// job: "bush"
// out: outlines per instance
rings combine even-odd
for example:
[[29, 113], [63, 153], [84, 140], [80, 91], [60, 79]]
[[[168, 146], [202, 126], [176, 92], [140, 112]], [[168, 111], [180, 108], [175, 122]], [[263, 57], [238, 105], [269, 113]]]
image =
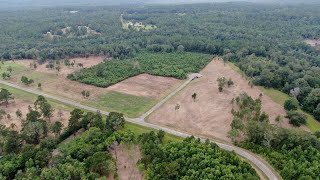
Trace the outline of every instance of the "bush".
[[286, 100], [284, 104], [284, 106], [285, 110], [290, 111], [294, 110], [292, 111], [294, 111], [298, 109], [299, 105], [298, 106], [298, 101], [295, 99], [291, 98], [291, 99]]
[[294, 111], [290, 111], [287, 114], [288, 119], [289, 117], [289, 123], [295, 126], [300, 127], [301, 125], [305, 125], [306, 124], [306, 120], [307, 118], [304, 114]]

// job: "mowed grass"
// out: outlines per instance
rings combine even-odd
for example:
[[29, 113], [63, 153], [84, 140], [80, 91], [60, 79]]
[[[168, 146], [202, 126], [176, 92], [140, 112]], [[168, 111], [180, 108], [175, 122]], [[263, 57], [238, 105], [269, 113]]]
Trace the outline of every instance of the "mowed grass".
[[26, 67], [22, 65], [14, 63], [11, 61], [7, 61], [3, 62], [3, 63], [4, 64], [0, 63], [0, 68], [1, 66], [0, 70], [1, 76], [3, 72], [9, 72], [8, 69], [10, 67], [11, 67], [13, 71], [12, 72], [13, 75], [15, 72], [22, 72], [26, 70]]
[[157, 101], [156, 100], [144, 97], [130, 95], [117, 92], [109, 92], [96, 98], [88, 102], [83, 102], [83, 104], [94, 107], [111, 112], [120, 112], [124, 114], [125, 116], [130, 117], [137, 117], [142, 114], [148, 110], [154, 105], [155, 105]]
[[[138, 136], [144, 133], [148, 133], [152, 131], [157, 132], [159, 131], [151, 128], [145, 127], [131, 123], [127, 122], [125, 125], [124, 129], [121, 131], [128, 131], [128, 130], [132, 131], [135, 135], [136, 136]], [[180, 137], [170, 134], [166, 133], [164, 138], [164, 142], [168, 142], [173, 141], [175, 142], [180, 141], [181, 141], [185, 138]]]
[[[273, 101], [283, 106], [285, 101], [289, 99], [290, 97], [290, 96], [282, 92], [271, 88], [267, 88], [259, 86], [259, 89], [264, 93], [270, 97]], [[312, 132], [319, 131], [320, 129], [320, 122], [317, 121], [313, 116], [308, 113], [304, 111], [299, 108], [299, 110], [298, 111], [306, 115], [307, 117], [307, 126]]]

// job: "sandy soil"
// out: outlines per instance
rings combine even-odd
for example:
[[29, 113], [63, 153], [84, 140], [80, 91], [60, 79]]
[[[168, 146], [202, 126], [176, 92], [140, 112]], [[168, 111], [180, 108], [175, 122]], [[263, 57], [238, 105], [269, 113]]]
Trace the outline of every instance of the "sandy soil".
[[173, 78], [163, 77], [150, 75], [148, 74], [142, 74], [137, 76], [136, 76], [123, 81], [107, 88], [107, 89], [132, 95], [139, 96], [141, 96], [153, 98], [157, 98], [162, 96], [169, 90], [170, 90], [180, 84], [183, 81]]
[[309, 39], [305, 40], [306, 43], [313, 47], [318, 46], [320, 46], [320, 40], [314, 39]]
[[[239, 74], [219, 60], [213, 60], [200, 73], [203, 77], [192, 82], [172, 99], [155, 112], [148, 117], [148, 122], [154, 123], [160, 125], [178, 129], [192, 134], [214, 138], [230, 142], [230, 140], [227, 136], [230, 129], [230, 125], [233, 117], [231, 113], [232, 106], [230, 102], [235, 97], [244, 92], [257, 99], [262, 92], [256, 87], [251, 88], [246, 80]], [[279, 115], [285, 116], [286, 113], [282, 106], [279, 105], [273, 101], [267, 96], [263, 94], [262, 101], [263, 106], [262, 109], [269, 114], [270, 122], [275, 124], [275, 118]], [[232, 78], [235, 83], [234, 87], [226, 88], [221, 94], [218, 90], [217, 79], [220, 77]], [[281, 127], [291, 127], [285, 119]], [[193, 93], [197, 93], [197, 99], [195, 103], [191, 96]], [[180, 109], [176, 111], [175, 108], [176, 104], [180, 104]]]
[[[84, 58], [74, 58], [70, 59], [70, 62], [75, 62], [75, 63], [74, 67], [68, 67], [64, 65], [63, 61], [61, 61], [61, 66], [60, 64], [61, 69], [60, 72], [56, 72], [58, 71], [54, 69], [51, 70], [47, 68], [46, 69], [46, 65], [50, 62], [49, 61], [41, 65], [37, 64], [37, 69], [36, 67], [35, 71], [40, 72], [50, 73], [55, 74], [63, 75], [65, 76], [75, 71], [80, 70], [80, 67], [77, 66], [77, 64], [82, 63], [84, 68], [87, 68], [98, 64], [102, 62], [106, 58], [103, 56], [90, 56], [92, 57]], [[33, 60], [20, 60], [15, 62], [18, 64], [19, 64], [23, 65], [28, 68], [30, 68], [30, 63], [32, 63], [35, 61]]]
[[120, 146], [115, 146], [115, 147], [112, 151], [113, 156], [116, 160], [118, 173], [119, 180], [144, 180], [143, 175], [139, 170], [137, 167], [137, 163], [141, 156], [139, 148], [137, 145], [130, 145], [132, 146], [124, 145], [118, 145]]
[[[33, 104], [27, 101], [26, 101], [19, 99], [15, 99], [14, 101], [10, 101], [10, 103], [7, 108], [5, 105], [1, 105], [0, 108], [4, 110], [8, 115], [9, 113], [11, 118], [9, 119], [6, 117], [4, 117], [1, 121], [0, 119], [0, 124], [2, 124], [6, 126], [7, 127], [11, 127], [12, 124], [14, 124], [14, 129], [18, 131], [22, 130], [21, 129], [22, 119], [25, 119], [28, 112], [28, 107], [29, 105], [33, 107]], [[54, 113], [53, 111], [53, 116], [51, 119], [51, 123], [58, 121], [62, 122], [63, 126], [63, 127], [67, 127], [68, 123], [68, 120], [70, 116], [70, 113], [65, 111], [62, 111], [63, 113], [62, 119], [61, 120], [58, 116], [58, 109], [55, 109]], [[20, 109], [22, 113], [22, 117], [21, 119], [16, 116], [16, 112], [19, 108]]]

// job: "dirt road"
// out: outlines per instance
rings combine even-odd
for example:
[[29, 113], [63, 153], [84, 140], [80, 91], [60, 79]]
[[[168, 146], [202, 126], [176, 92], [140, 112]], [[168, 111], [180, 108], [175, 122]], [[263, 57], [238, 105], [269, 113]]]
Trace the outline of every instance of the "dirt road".
[[[195, 78], [196, 74], [195, 74], [191, 76], [190, 75], [189, 79], [178, 88], [157, 104], [147, 112], [138, 118], [124, 118], [129, 122], [143, 126], [159, 130], [162, 130], [170, 134], [181, 137], [188, 137], [192, 135], [174, 130], [168, 128], [145, 122], [144, 118], [153, 112], [161, 106], [168, 100], [181, 90], [191, 82]], [[219, 147], [228, 151], [232, 151], [246, 159], [256, 166], [268, 179], [275, 180], [279, 179], [277, 175], [270, 165], [256, 156], [249, 152], [245, 150], [230, 144], [223, 143], [212, 141], [212, 142], [216, 143]], [[48, 98], [79, 108], [95, 112], [99, 111], [102, 115], [108, 115], [110, 112], [103, 111], [92, 107], [86, 106], [76, 102], [62, 98], [50, 95], [37, 90], [33, 90], [18, 86], [4, 81], [0, 81], [0, 84], [6, 85], [17, 89], [37, 95], [41, 95]], [[200, 138], [204, 141], [206, 139]]]

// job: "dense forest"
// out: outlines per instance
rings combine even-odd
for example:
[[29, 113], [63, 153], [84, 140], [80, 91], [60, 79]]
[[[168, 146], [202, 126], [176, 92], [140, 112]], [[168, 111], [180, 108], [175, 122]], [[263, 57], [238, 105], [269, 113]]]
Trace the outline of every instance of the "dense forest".
[[140, 162], [143, 167], [146, 168], [146, 173], [147, 179], [244, 179], [259, 179], [257, 175], [250, 165], [246, 163], [232, 153], [220, 149], [215, 143], [210, 143], [208, 139], [205, 143], [201, 143], [199, 139], [192, 137], [187, 138], [181, 142], [170, 142], [166, 144], [162, 142], [164, 133], [160, 131], [157, 134], [153, 132], [141, 135], [139, 139], [143, 156]]

